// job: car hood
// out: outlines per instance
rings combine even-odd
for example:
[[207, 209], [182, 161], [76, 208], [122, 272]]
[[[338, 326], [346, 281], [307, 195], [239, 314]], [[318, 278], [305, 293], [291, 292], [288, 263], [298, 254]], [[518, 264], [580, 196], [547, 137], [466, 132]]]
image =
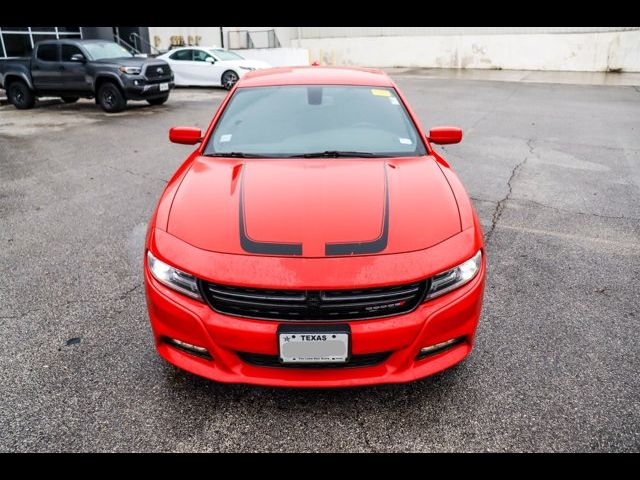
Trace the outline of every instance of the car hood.
[[141, 67], [145, 65], [153, 65], [164, 66], [168, 64], [162, 59], [157, 58], [139, 57], [123, 57], [121, 58], [112, 58], [96, 60], [95, 63], [100, 63], [105, 64], [132, 67]]
[[394, 159], [258, 159], [243, 160], [204, 157], [197, 157], [176, 192], [167, 223], [167, 232], [202, 250], [236, 254], [317, 257], [387, 254], [420, 250], [437, 244], [461, 231], [460, 219], [455, 198], [444, 175], [433, 157]]

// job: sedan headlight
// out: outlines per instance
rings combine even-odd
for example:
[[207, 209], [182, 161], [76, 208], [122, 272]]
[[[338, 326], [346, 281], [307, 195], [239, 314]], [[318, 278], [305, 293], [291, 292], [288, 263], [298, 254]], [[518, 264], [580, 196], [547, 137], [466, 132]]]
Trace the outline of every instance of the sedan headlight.
[[140, 67], [136, 67], [120, 66], [120, 71], [127, 74], [137, 75], [141, 73], [141, 69]]
[[482, 255], [479, 250], [472, 258], [453, 268], [432, 277], [430, 287], [424, 300], [429, 300], [447, 293], [464, 285], [473, 279], [480, 269], [482, 261]]
[[197, 300], [203, 301], [199, 291], [196, 278], [189, 274], [181, 271], [155, 258], [149, 250], [147, 255], [148, 263], [150, 271], [155, 279], [166, 286], [172, 289]]

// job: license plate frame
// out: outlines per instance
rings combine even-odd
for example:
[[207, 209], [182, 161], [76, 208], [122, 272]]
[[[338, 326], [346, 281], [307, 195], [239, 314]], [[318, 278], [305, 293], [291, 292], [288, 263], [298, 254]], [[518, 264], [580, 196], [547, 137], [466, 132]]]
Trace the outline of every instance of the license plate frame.
[[[278, 358], [280, 363], [284, 365], [303, 365], [307, 364], [340, 365], [347, 364], [351, 357], [351, 330], [349, 325], [290, 325], [282, 324], [278, 326], [276, 338], [278, 346]], [[306, 346], [310, 349], [307, 353], [291, 353], [296, 347]], [[343, 348], [341, 352], [331, 351], [335, 349]], [[324, 340], [318, 339], [325, 336]]]
[[160, 83], [159, 86], [159, 90], [160, 92], [164, 92], [169, 90], [169, 83], [165, 82], [166, 83]]

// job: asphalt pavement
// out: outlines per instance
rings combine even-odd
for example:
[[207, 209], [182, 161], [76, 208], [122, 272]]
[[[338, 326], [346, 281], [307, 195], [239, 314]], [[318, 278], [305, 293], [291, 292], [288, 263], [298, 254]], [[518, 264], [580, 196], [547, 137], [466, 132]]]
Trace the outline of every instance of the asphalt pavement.
[[394, 75], [425, 127], [450, 124], [466, 130], [462, 144], [439, 148], [462, 179], [481, 217], [487, 239], [488, 275], [484, 309], [474, 350], [463, 363], [438, 375], [410, 384], [351, 389], [297, 390], [219, 384], [182, 372], [164, 362], [154, 351], [142, 286], [142, 253], [146, 224], [168, 179], [191, 150], [168, 142], [168, 128], [179, 124], [206, 127], [225, 92], [218, 89], [178, 89], [161, 108], [135, 102], [123, 113], [108, 116], [87, 99], [71, 105], [48, 99], [29, 112], [0, 105], [0, 443], [0, 451], [640, 451], [640, 87], [538, 83], [440, 78], [400, 71]]

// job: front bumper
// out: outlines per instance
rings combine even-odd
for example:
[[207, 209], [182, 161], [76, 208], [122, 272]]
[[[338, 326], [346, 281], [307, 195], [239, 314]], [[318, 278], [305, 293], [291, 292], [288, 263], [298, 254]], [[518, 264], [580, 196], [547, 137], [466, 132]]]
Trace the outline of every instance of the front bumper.
[[[384, 352], [392, 352], [383, 362], [372, 366], [314, 369], [255, 366], [242, 360], [237, 352], [271, 355], [278, 355], [276, 329], [281, 322], [238, 318], [216, 313], [207, 305], [181, 295], [159, 283], [151, 276], [145, 263], [145, 283], [148, 311], [158, 352], [166, 360], [176, 366], [193, 373], [219, 382], [288, 387], [344, 387], [391, 383], [404, 383], [428, 376], [450, 367], [464, 359], [470, 353], [481, 311], [485, 276], [485, 260], [483, 255], [482, 269], [471, 282], [459, 289], [421, 305], [412, 312], [398, 316], [369, 320], [350, 321], [352, 355], [363, 355]], [[168, 344], [163, 338], [170, 338], [207, 348], [213, 359], [201, 358]], [[419, 360], [415, 359], [421, 348], [443, 342], [454, 338], [463, 338], [462, 342], [448, 349]]]
[[[169, 94], [170, 90], [174, 88], [175, 84], [173, 80], [155, 81], [151, 82], [141, 78], [142, 79], [130, 80], [125, 85], [125, 92], [127, 99], [134, 100], [144, 100], [162, 97]], [[160, 84], [168, 84], [168, 90], [160, 90]]]

